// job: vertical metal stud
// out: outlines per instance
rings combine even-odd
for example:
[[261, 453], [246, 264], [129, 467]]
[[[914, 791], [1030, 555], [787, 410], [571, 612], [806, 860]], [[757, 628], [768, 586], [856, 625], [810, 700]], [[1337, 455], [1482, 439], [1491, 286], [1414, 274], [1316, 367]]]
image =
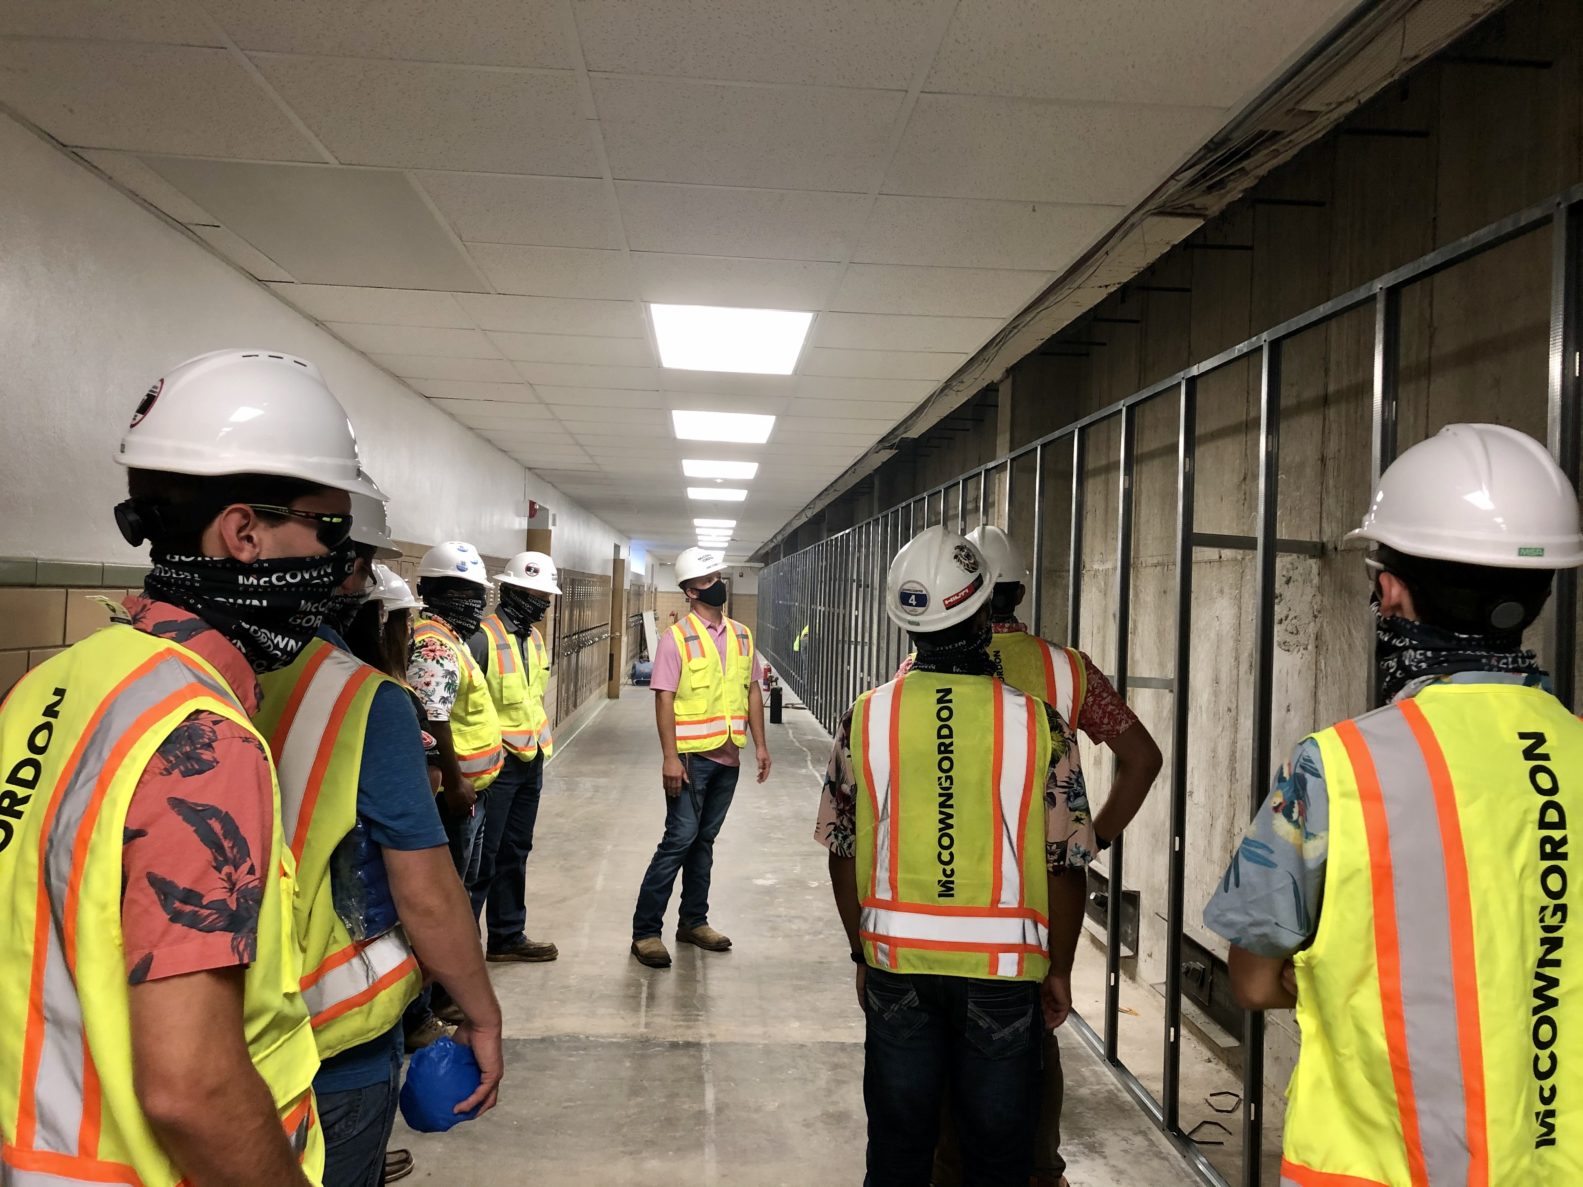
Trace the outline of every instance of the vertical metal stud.
[[[1576, 489], [1583, 463], [1583, 328], [1583, 203], [1573, 203], [1560, 207], [1552, 224], [1551, 321], [1550, 328], [1548, 400], [1548, 446]], [[1552, 686], [1556, 696], [1576, 712], [1579, 708], [1576, 666], [1578, 619], [1578, 574], [1574, 568], [1558, 571], [1553, 592], [1555, 654], [1552, 661]]]
[[1070, 532], [1068, 540], [1068, 577], [1067, 616], [1064, 644], [1078, 648], [1081, 635], [1081, 572], [1083, 529], [1083, 475], [1086, 453], [1086, 430], [1080, 426], [1073, 432], [1070, 522]]
[[[1112, 680], [1119, 694], [1126, 696], [1130, 645], [1130, 607], [1136, 420], [1136, 404], [1122, 407], [1118, 474], [1117, 563], [1115, 595], [1116, 603], [1116, 657]], [[1105, 1056], [1111, 1063], [1118, 1063], [1120, 1005], [1122, 912], [1124, 896], [1124, 835], [1117, 835], [1109, 849], [1107, 867], [1108, 887], [1106, 937]]]
[[1034, 517], [1032, 557], [1031, 628], [1034, 633], [1042, 636], [1044, 632], [1042, 618], [1044, 579], [1044, 468], [1045, 446], [1041, 444], [1034, 449]]
[[[1397, 446], [1401, 302], [1399, 289], [1387, 286], [1379, 291], [1374, 302], [1374, 353], [1372, 410], [1371, 496], [1378, 487], [1380, 477], [1396, 456]], [[1369, 705], [1376, 708], [1381, 702], [1377, 663], [1371, 661], [1369, 676]]]

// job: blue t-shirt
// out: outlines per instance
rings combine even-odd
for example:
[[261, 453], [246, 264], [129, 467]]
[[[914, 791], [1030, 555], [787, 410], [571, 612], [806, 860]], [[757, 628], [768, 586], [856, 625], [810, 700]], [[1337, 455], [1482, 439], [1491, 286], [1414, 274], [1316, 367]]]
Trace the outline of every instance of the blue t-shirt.
[[[357, 807], [360, 821], [379, 848], [408, 851], [445, 846], [447, 842], [428, 779], [420, 729], [411, 698], [398, 686], [382, 683], [370, 703], [359, 776]], [[313, 1084], [317, 1093], [334, 1093], [366, 1087], [389, 1078], [392, 1060], [400, 1059], [403, 1032], [399, 1022], [389, 1033], [325, 1060]], [[347, 645], [329, 628], [321, 628], [320, 637], [345, 651]]]

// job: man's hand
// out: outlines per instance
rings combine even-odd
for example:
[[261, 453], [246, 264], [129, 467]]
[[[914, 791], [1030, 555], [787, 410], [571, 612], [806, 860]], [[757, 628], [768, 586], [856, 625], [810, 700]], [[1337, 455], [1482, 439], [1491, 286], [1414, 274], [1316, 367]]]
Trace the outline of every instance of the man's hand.
[[481, 1115], [493, 1108], [497, 1102], [499, 1085], [503, 1075], [502, 1033], [499, 1027], [483, 1028], [468, 1022], [458, 1026], [453, 1035], [455, 1041], [471, 1048], [480, 1068], [481, 1080], [477, 1090], [454, 1108], [453, 1112], [460, 1114], [469, 1112], [477, 1106]]
[[856, 964], [855, 981], [856, 995], [860, 1009], [866, 1014], [867, 1007], [866, 1000], [866, 984], [868, 967], [866, 963]]
[[756, 749], [757, 763], [757, 782], [762, 785], [767, 779], [771, 769], [771, 756], [766, 746], [760, 745]]
[[666, 756], [663, 761], [662, 772], [662, 783], [667, 796], [673, 798], [679, 796], [683, 785], [690, 782], [684, 762], [677, 756]]
[[1071, 996], [1070, 974], [1061, 974], [1051, 970], [1042, 983], [1040, 996], [1043, 1018], [1046, 1026], [1052, 1030], [1059, 1028], [1067, 1019], [1071, 1010]]
[[453, 817], [465, 817], [472, 813], [478, 797], [471, 780], [461, 776], [453, 786], [445, 787], [442, 792], [447, 810]]

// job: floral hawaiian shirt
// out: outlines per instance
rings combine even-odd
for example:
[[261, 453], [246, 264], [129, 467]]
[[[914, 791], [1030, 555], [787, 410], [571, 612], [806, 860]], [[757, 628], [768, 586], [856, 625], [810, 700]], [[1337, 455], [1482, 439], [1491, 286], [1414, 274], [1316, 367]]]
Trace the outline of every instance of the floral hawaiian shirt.
[[442, 641], [431, 636], [413, 640], [409, 653], [407, 681], [429, 721], [448, 722], [459, 692], [461, 674], [455, 655]]
[[[1306, 737], [1276, 774], [1272, 790], [1247, 829], [1202, 917], [1206, 927], [1243, 950], [1267, 958], [1285, 958], [1306, 947], [1317, 933], [1328, 856], [1329, 804], [1323, 762], [1317, 743]], [[1512, 683], [1548, 686], [1542, 674], [1461, 672], [1423, 678], [1407, 685], [1394, 700], [1411, 698], [1431, 683]]]
[[[1052, 740], [1052, 756], [1045, 786], [1046, 864], [1050, 871], [1089, 866], [1095, 854], [1095, 838], [1082, 772], [1077, 763], [1073, 731], [1056, 710], [1046, 705]], [[853, 858], [856, 853], [856, 782], [850, 750], [851, 709], [841, 721], [827, 767], [813, 836], [836, 856]]]

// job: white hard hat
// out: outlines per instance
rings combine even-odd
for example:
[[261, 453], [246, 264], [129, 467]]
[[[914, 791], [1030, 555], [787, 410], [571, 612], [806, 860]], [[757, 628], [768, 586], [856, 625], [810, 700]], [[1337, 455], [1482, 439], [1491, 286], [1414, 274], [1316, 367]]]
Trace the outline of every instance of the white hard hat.
[[726, 567], [724, 556], [718, 552], [698, 547], [692, 547], [683, 551], [677, 558], [675, 565], [675, 577], [679, 586], [697, 578], [721, 571]]
[[179, 364], [145, 393], [120, 444], [115, 461], [132, 468], [202, 476], [254, 473], [294, 478], [325, 487], [383, 497], [360, 471], [354, 434], [345, 412], [312, 362], [284, 353], [235, 349], [210, 352]]
[[558, 584], [558, 571], [550, 555], [537, 551], [525, 551], [511, 558], [504, 570], [496, 579], [501, 584], [511, 585], [548, 594], [559, 595], [561, 590]]
[[419, 578], [457, 578], [474, 582], [487, 587], [491, 586], [482, 558], [476, 549], [471, 544], [460, 541], [446, 541], [432, 547], [422, 557], [417, 574]]
[[1583, 542], [1576, 491], [1545, 448], [1529, 436], [1511, 428], [1485, 424], [1451, 424], [1435, 436], [1408, 449], [1382, 475], [1373, 502], [1360, 527], [1345, 538], [1372, 541], [1413, 557], [1511, 569], [1557, 569], [1583, 566]]
[[378, 600], [387, 612], [403, 609], [417, 609], [420, 604], [406, 581], [397, 572], [382, 564], [376, 563], [372, 566], [377, 585], [371, 590], [367, 600]]
[[986, 561], [996, 583], [1019, 583], [1025, 585], [1031, 584], [1031, 578], [1020, 549], [1004, 530], [994, 525], [985, 525], [975, 529], [967, 535], [966, 540], [980, 550]]
[[900, 549], [890, 566], [887, 579], [886, 611], [893, 622], [907, 631], [923, 633], [939, 631], [970, 619], [991, 596], [994, 577], [983, 554], [967, 539], [938, 525], [925, 529]]
[[352, 492], [351, 511], [353, 522], [351, 537], [352, 542], [374, 548], [374, 558], [382, 560], [396, 559], [402, 555], [390, 536], [384, 496], [372, 479], [365, 474], [367, 480], [379, 497], [362, 492]]

